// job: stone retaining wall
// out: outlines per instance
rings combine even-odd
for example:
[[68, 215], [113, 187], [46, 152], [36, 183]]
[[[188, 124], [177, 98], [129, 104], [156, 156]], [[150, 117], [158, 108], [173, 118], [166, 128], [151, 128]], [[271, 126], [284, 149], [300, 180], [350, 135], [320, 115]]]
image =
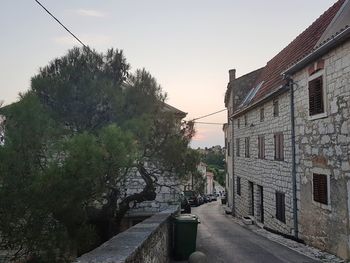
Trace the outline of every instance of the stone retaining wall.
[[157, 263], [166, 263], [170, 262], [170, 257], [172, 245], [172, 231], [171, 216], [178, 213], [178, 207], [173, 207], [161, 212], [132, 227], [124, 232], [119, 234], [103, 244], [101, 246], [77, 259], [76, 263]]

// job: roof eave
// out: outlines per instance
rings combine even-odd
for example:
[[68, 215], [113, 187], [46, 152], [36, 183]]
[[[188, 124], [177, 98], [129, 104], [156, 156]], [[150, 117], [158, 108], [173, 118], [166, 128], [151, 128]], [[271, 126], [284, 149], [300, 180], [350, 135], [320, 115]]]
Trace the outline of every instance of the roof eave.
[[286, 70], [281, 73], [281, 75], [290, 75], [300, 70], [306, 66], [310, 63], [314, 61], [321, 56], [327, 53], [333, 48], [343, 43], [344, 42], [349, 39], [350, 35], [350, 27], [348, 27], [335, 36], [324, 44], [315, 49], [313, 52], [306, 56], [295, 64], [290, 67]]
[[233, 113], [229, 118], [234, 118], [239, 116], [249, 111], [274, 98], [280, 95], [289, 90], [289, 86], [285, 85], [284, 85], [282, 86], [281, 86], [277, 89], [263, 97], [247, 107]]

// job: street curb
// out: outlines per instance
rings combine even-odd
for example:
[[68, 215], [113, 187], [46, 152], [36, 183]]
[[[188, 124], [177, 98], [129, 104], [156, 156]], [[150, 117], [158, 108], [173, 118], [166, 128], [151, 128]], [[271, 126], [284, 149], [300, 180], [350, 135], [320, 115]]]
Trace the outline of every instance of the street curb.
[[[310, 259], [317, 260], [324, 263], [344, 263], [348, 262], [333, 255], [329, 253], [325, 252], [313, 247], [300, 243], [277, 234], [271, 232], [256, 225], [247, 225], [242, 222], [239, 218], [228, 215], [224, 213], [224, 215], [232, 220], [232, 221], [249, 230], [274, 242], [284, 246], [298, 253], [310, 258]], [[223, 212], [225, 212], [224, 207], [223, 208]]]

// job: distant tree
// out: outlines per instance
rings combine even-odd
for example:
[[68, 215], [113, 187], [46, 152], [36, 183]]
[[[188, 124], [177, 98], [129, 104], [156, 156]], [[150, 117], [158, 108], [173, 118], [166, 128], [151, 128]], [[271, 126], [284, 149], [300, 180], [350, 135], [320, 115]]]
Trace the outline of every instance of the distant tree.
[[211, 150], [212, 149], [206, 147], [206, 151], [205, 152], [202, 156], [202, 161], [208, 165], [208, 170], [214, 173], [214, 178], [220, 185], [225, 186], [225, 157], [223, 153]]
[[[35, 262], [70, 262], [74, 255], [83, 253], [117, 233], [120, 220], [133, 204], [155, 199], [160, 176], [174, 176], [181, 177], [195, 170], [198, 160], [194, 151], [187, 147], [194, 132], [192, 123], [183, 123], [181, 127], [177, 126], [174, 115], [163, 110], [166, 96], [154, 78], [146, 70], [138, 70], [133, 74], [129, 74], [129, 67], [121, 51], [111, 49], [105, 54], [99, 54], [89, 49], [74, 48], [61, 58], [56, 59], [42, 69], [32, 80], [30, 89], [26, 94], [22, 94], [18, 103], [0, 109], [0, 113], [6, 116], [6, 138], [4, 146], [0, 148], [0, 249], [16, 250], [15, 259], [22, 256], [35, 257]], [[144, 188], [141, 192], [128, 195], [125, 191], [125, 183], [128, 176], [135, 172], [139, 173], [145, 184]]]

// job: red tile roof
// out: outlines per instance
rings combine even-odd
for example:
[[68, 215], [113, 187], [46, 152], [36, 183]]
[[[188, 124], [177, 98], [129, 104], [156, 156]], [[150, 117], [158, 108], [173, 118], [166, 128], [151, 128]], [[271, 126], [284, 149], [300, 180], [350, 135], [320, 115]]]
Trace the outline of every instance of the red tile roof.
[[310, 26], [296, 38], [286, 47], [267, 63], [254, 85], [255, 86], [264, 81], [263, 85], [252, 99], [247, 107], [265, 97], [269, 94], [279, 89], [284, 82], [281, 74], [290, 66], [298, 61], [313, 51], [318, 41], [337, 13], [346, 0], [339, 0], [323, 14]]

